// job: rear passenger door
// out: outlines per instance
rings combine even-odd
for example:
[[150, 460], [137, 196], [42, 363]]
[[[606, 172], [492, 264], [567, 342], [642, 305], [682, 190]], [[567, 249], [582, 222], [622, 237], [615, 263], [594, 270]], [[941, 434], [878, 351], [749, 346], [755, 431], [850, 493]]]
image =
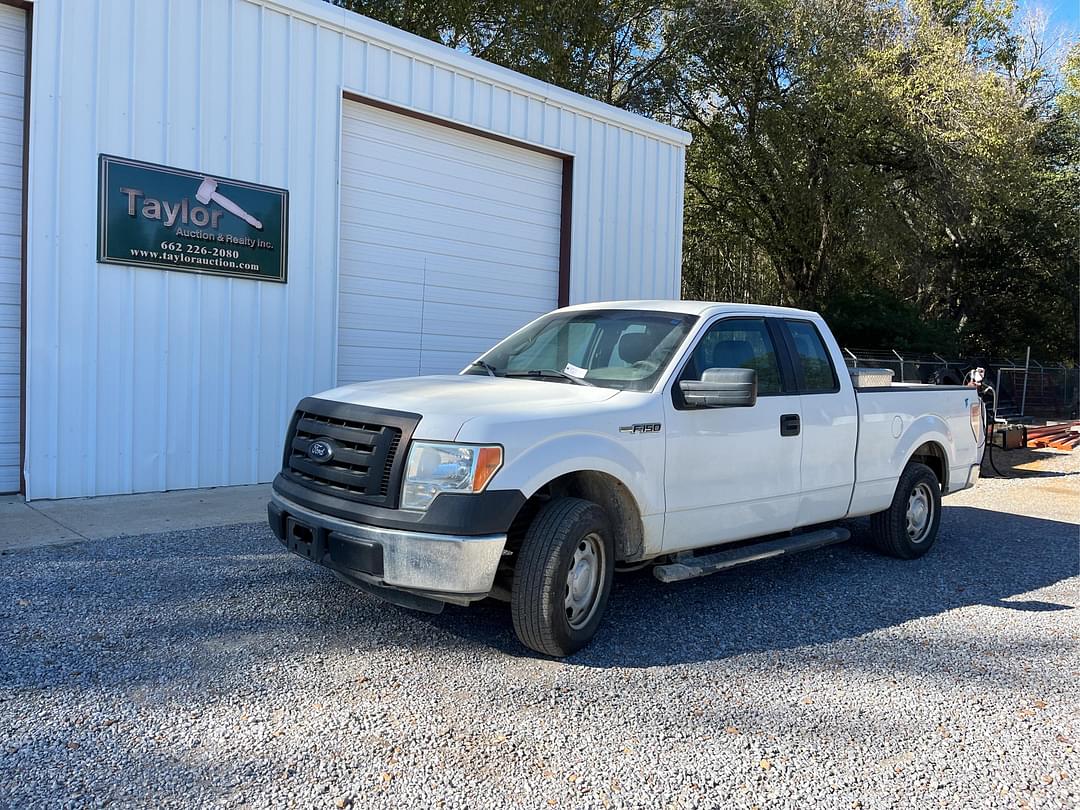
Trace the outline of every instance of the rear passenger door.
[[801, 496], [797, 521], [800, 527], [834, 520], [847, 515], [855, 477], [855, 457], [858, 429], [858, 414], [854, 394], [847, 375], [839, 376], [837, 364], [814, 321], [793, 319], [778, 319], [779, 330], [783, 336], [799, 395], [802, 425]]
[[[666, 464], [665, 469], [666, 512], [663, 549], [670, 552], [790, 530], [796, 525], [800, 503], [801, 436], [798, 429], [800, 397], [793, 390], [794, 382], [782, 363], [780, 350], [784, 345], [775, 325], [763, 318], [727, 317], [711, 323], [671, 382], [665, 397]], [[753, 407], [694, 408], [684, 403], [678, 384], [681, 380], [699, 380], [707, 368], [751, 368], [757, 372], [758, 398]]]

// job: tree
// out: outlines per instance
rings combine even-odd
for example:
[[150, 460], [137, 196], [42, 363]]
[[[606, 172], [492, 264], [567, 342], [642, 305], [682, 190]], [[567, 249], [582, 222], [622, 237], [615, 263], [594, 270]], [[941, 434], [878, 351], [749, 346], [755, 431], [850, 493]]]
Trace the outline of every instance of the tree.
[[920, 312], [924, 323], [904, 318], [914, 334], [898, 337], [883, 327], [881, 339], [913, 345], [926, 336], [973, 351], [1014, 351], [1026, 339], [1051, 356], [1069, 351], [1076, 273], [1065, 270], [1069, 248], [1060, 238], [1076, 202], [1076, 133], [1063, 127], [1042, 49], [1033, 59], [1011, 27], [1008, 7], [966, 0], [882, 4], [851, 0], [753, 0], [730, 5], [700, 3], [681, 21], [689, 34], [682, 40], [694, 56], [676, 92], [695, 140], [688, 158], [686, 273], [690, 288], [705, 286], [697, 276], [712, 271], [694, 253], [705, 248], [714, 256], [733, 244], [768, 259], [757, 263], [775, 276], [776, 302], [818, 307], [864, 298], [863, 312], [888, 299], [905, 311]]
[[887, 213], [880, 204], [889, 170], [906, 156], [893, 153], [893, 140], [878, 122], [884, 112], [864, 71], [860, 73], [872, 11], [857, 0], [797, 2], [793, 0], [753, 0], [735, 5], [699, 2], [680, 22], [685, 32], [678, 37], [693, 56], [675, 95], [695, 140], [687, 160], [691, 220], [704, 216], [716, 223], [721, 233], [735, 234], [770, 257], [784, 300], [816, 307], [845, 261], [855, 261], [862, 250], [856, 237], [872, 217], [881, 223]]
[[1058, 46], [1037, 16], [1016, 17], [1012, 0], [570, 0], [511, 2], [506, 0], [333, 0], [342, 6], [576, 92], [684, 127], [695, 136], [687, 156], [683, 294], [824, 308], [861, 342], [996, 354], [1020, 352], [1028, 344], [1039, 357], [1075, 357], [1080, 193], [1080, 44]]
[[642, 113], [655, 113], [664, 105], [676, 54], [663, 37], [664, 22], [682, 0], [664, 3], [653, 0], [563, 0], [515, 2], [492, 0], [335, 0], [336, 4], [520, 72], [606, 102]]

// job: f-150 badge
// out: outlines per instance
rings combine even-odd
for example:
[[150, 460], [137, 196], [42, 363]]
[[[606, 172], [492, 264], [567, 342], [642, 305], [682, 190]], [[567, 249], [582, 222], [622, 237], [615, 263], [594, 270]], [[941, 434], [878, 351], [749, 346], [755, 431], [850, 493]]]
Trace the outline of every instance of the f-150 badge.
[[637, 434], [640, 433], [656, 433], [660, 432], [662, 427], [661, 423], [639, 423], [631, 425], [623, 426], [619, 428], [620, 432]]

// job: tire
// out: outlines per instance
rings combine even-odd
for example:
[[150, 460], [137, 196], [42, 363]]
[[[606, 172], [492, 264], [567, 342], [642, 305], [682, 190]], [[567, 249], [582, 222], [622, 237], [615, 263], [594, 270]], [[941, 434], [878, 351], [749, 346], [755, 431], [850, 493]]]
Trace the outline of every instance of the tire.
[[[614, 573], [614, 549], [610, 524], [606, 514], [596, 503], [576, 498], [565, 497], [552, 500], [540, 510], [529, 526], [515, 567], [511, 596], [511, 611], [514, 628], [519, 640], [532, 650], [554, 657], [568, 656], [586, 646], [597, 632], [607, 605]], [[576, 569], [576, 576], [571, 576], [571, 568]]]
[[902, 559], [914, 559], [922, 556], [931, 548], [936, 540], [941, 520], [941, 494], [939, 482], [931, 469], [920, 462], [910, 462], [901, 474], [892, 503], [888, 509], [871, 517], [871, 530], [876, 548], [885, 554]]

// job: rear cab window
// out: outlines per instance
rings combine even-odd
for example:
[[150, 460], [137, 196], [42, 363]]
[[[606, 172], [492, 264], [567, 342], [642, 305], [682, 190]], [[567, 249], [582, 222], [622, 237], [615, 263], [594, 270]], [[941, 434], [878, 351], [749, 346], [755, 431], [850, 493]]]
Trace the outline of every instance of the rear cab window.
[[838, 379], [828, 350], [816, 326], [808, 321], [785, 319], [783, 325], [795, 369], [799, 392], [803, 394], [826, 393], [834, 393], [840, 390]]

